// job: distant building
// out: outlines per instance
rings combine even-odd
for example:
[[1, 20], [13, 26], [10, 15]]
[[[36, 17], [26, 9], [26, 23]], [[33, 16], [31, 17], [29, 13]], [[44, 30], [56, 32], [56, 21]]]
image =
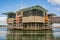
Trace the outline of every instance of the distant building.
[[55, 16], [57, 15], [53, 13], [49, 13], [51, 14], [48, 14], [49, 19], [50, 19], [54, 16]]
[[49, 13], [51, 14], [48, 14], [48, 20], [49, 18], [48, 24], [51, 28], [52, 27], [53, 21], [55, 21], [56, 18], [54, 19], [54, 15], [55, 16], [57, 15], [53, 13]]
[[19, 29], [30, 30], [34, 30], [47, 29], [51, 29], [53, 27], [49, 27], [48, 22], [49, 18], [48, 20], [48, 12], [47, 14], [48, 11], [42, 7], [37, 5], [38, 6], [33, 6], [28, 8], [22, 9], [16, 12], [16, 13], [11, 12], [5, 13], [8, 15], [7, 22], [9, 28], [12, 29]]

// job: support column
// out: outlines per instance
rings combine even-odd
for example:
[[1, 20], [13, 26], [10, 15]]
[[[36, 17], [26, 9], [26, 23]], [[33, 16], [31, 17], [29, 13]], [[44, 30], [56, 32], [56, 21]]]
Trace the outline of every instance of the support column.
[[42, 29], [43, 28], [42, 25], [43, 24], [39, 25], [42, 26], [40, 28]]
[[25, 26], [25, 25], [24, 23], [23, 26], [23, 30]]
[[32, 22], [31, 24], [31, 29], [32, 27]]
[[[23, 24], [23, 11], [21, 11], [22, 21], [22, 26]], [[22, 28], [24, 29], [23, 25]]]
[[36, 29], [36, 22], [35, 24], [35, 31]]
[[39, 28], [39, 22], [38, 24], [38, 30]]
[[41, 27], [39, 22], [39, 29]]
[[28, 29], [28, 23], [26, 24], [27, 26], [27, 31]]

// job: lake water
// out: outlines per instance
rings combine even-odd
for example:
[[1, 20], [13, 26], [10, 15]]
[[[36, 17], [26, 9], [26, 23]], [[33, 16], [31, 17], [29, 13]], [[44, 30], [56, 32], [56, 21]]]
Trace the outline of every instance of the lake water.
[[51, 30], [46, 30], [34, 31], [28, 31], [24, 30], [26, 31], [22, 30], [9, 30], [6, 28], [0, 28], [0, 40], [60, 40], [60, 28], [54, 28]]

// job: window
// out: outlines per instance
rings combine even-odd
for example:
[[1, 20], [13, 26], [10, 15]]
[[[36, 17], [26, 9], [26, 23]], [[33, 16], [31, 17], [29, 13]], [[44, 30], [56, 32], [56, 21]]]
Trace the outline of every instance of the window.
[[8, 14], [8, 18], [15, 18], [17, 16], [14, 14]]
[[41, 11], [39, 11], [39, 16], [42, 16], [43, 18], [43, 12]]
[[21, 15], [21, 13], [19, 12], [17, 12], [17, 15]]
[[36, 23], [37, 28], [39, 25], [39, 23]]
[[43, 12], [39, 10], [35, 9], [32, 10], [32, 15], [35, 16], [42, 16], [43, 18]]
[[25, 22], [23, 25], [24, 28], [27, 28], [27, 24]]
[[31, 11], [30, 10], [28, 11], [24, 11], [23, 14], [24, 17], [29, 16], [31, 15]]
[[31, 27], [31, 23], [28, 23], [28, 27]]
[[32, 23], [32, 26], [35, 26], [35, 23]]

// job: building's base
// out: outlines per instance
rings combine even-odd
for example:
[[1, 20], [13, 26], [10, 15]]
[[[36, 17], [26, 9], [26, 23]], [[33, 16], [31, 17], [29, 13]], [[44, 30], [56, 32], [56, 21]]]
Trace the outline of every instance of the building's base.
[[8, 29], [19, 30], [34, 30], [32, 31], [37, 30], [52, 30], [52, 28], [48, 28], [43, 27], [39, 28], [10, 28]]

